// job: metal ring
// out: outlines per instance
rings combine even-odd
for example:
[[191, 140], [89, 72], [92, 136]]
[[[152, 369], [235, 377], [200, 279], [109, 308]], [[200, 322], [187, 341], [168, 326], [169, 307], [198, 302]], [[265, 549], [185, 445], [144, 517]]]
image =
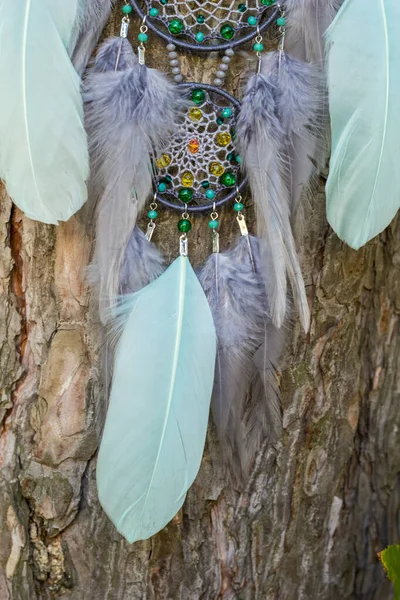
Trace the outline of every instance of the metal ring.
[[[231, 41], [214, 45], [210, 45], [196, 44], [183, 41], [178, 38], [165, 33], [158, 28], [151, 20], [147, 21], [148, 28], [160, 37], [169, 43], [173, 43], [178, 47], [197, 52], [224, 51], [229, 48], [233, 48], [251, 41], [254, 37], [254, 33], [252, 30], [250, 33], [235, 41]], [[275, 8], [267, 19], [259, 26], [259, 30], [262, 31], [272, 23], [279, 13], [279, 9]], [[147, 16], [142, 9], [138, 0], [130, 0], [133, 7], [140, 18], [142, 19]]]
[[[237, 194], [243, 190], [247, 184], [248, 179], [245, 175], [240, 183], [241, 184], [235, 186], [231, 193], [230, 193], [220, 200], [211, 202], [200, 206], [187, 206], [187, 213], [196, 213], [209, 212], [215, 208], [222, 206], [236, 198]], [[184, 83], [176, 85], [185, 92], [185, 90], [189, 90], [196, 89], [200, 87], [207, 91], [217, 93], [232, 103], [237, 108], [241, 108], [241, 102], [229, 93], [224, 90], [212, 85], [195, 82]], [[156, 192], [157, 202], [170, 209], [176, 210], [180, 212], [182, 211], [182, 204], [177, 204], [166, 199], [160, 194]]]

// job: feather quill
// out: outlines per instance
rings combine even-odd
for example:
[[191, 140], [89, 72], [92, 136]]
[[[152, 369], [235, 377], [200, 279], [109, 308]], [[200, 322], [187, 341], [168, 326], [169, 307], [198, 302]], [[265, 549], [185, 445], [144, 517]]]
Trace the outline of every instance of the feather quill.
[[[269, 344], [268, 330], [274, 328], [269, 317], [265, 286], [259, 271], [260, 266], [258, 240], [251, 236], [243, 236], [234, 249], [222, 254], [216, 253], [211, 255], [202, 269], [200, 280], [210, 305], [216, 327], [218, 342], [214, 385], [211, 408], [221, 446], [230, 463], [233, 473], [238, 480], [247, 476], [259, 448], [263, 432], [270, 442], [276, 441], [281, 431], [280, 400], [275, 367], [270, 359], [278, 360], [276, 343]], [[258, 392], [250, 397], [250, 391], [253, 386]], [[258, 429], [259, 435], [255, 436], [252, 430]], [[261, 381], [261, 387], [255, 383]]]
[[125, 296], [118, 307], [118, 321], [123, 330], [117, 349], [109, 408], [97, 462], [97, 482], [100, 501], [104, 509], [119, 531], [130, 542], [149, 538], [165, 526], [180, 509], [199, 469], [204, 448], [214, 374], [216, 347], [216, 334], [209, 306], [199, 282], [187, 258], [179, 257], [159, 278], [136, 294]]
[[88, 174], [88, 154], [80, 90], [80, 80], [71, 63], [68, 52], [78, 9], [78, 1], [48, 0], [0, 0], [0, 78], [5, 92], [0, 96], [0, 175], [5, 182], [9, 194], [18, 207], [30, 218], [53, 224], [68, 220], [83, 204], [87, 198], [86, 181]]
[[264, 278], [268, 285], [267, 291], [272, 320], [277, 327], [281, 327], [285, 318], [287, 306], [287, 275], [291, 283], [293, 293], [304, 329], [308, 331], [309, 321], [309, 310], [304, 285], [296, 252], [295, 245], [290, 223], [290, 203], [287, 184], [285, 180], [285, 170], [287, 170], [287, 159], [284, 155], [282, 144], [285, 139], [285, 133], [278, 118], [275, 97], [275, 87], [262, 65], [261, 72], [251, 77], [247, 86], [237, 124], [237, 142], [239, 151], [243, 158], [248, 175], [258, 217], [257, 223], [261, 240], [260, 249]]
[[384, 230], [395, 215], [400, 205], [400, 178], [397, 160], [400, 150], [400, 120], [397, 103], [400, 92], [400, 80], [397, 70], [400, 59], [400, 45], [398, 35], [400, 23], [400, 5], [394, 0], [371, 0], [368, 5], [359, 0], [346, 0], [327, 34], [328, 48], [328, 79], [332, 134], [332, 149], [329, 174], [326, 188], [328, 221], [339, 237], [356, 250]]
[[180, 102], [177, 89], [158, 71], [138, 64], [135, 56], [135, 64], [128, 69], [131, 59], [125, 50], [119, 57], [118, 71], [105, 69], [107, 61], [113, 54], [112, 49], [103, 47], [99, 52], [104, 59], [104, 63], [97, 61], [85, 81], [85, 92], [86, 124], [88, 133], [92, 168], [91, 186], [93, 198], [98, 197], [98, 190], [103, 190], [97, 209], [96, 243], [94, 261], [100, 274], [100, 308], [110, 307], [110, 299], [118, 295], [119, 274], [128, 241], [141, 211], [152, 190], [152, 161], [154, 154], [164, 143], [177, 121]]
[[80, 76], [83, 74], [95, 47], [111, 13], [114, 0], [81, 0], [81, 6], [79, 19], [75, 27], [74, 38], [72, 42], [72, 61], [76, 70]]

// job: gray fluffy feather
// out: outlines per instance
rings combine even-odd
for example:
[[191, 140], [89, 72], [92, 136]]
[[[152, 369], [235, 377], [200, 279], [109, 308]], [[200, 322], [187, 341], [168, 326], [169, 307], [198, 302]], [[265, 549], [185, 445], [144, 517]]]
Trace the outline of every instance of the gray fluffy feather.
[[[131, 45], [127, 38], [117, 37], [110, 37], [100, 46], [95, 57], [90, 73], [101, 73], [117, 71], [123, 71], [136, 65], [138, 61]], [[86, 95], [86, 101], [90, 100]]]
[[316, 62], [322, 64], [325, 55], [323, 37], [327, 29], [333, 20], [342, 3], [342, 0], [284, 0], [283, 4], [287, 12], [288, 22], [287, 30], [285, 40], [285, 49], [292, 55], [297, 58], [302, 59], [308, 62]]
[[284, 153], [287, 136], [278, 116], [276, 98], [276, 88], [263, 63], [261, 72], [252, 76], [248, 83], [237, 124], [237, 143], [238, 149], [243, 158], [248, 175], [257, 213], [257, 222], [261, 243], [260, 248], [264, 278], [267, 283], [267, 293], [273, 322], [277, 327], [281, 327], [285, 319], [287, 307], [287, 275], [291, 283], [294, 299], [298, 309], [303, 327], [307, 332], [309, 325], [309, 309], [290, 222], [290, 196], [288, 192], [288, 160]]
[[164, 272], [165, 266], [164, 259], [161, 253], [153, 243], [148, 241], [141, 229], [135, 227], [132, 233], [126, 249], [125, 254], [120, 273], [120, 285], [119, 294], [123, 294], [135, 293], [146, 286], [157, 278]]
[[[135, 226], [132, 232], [126, 248], [120, 271], [118, 295], [122, 295], [134, 293], [145, 287], [161, 275], [165, 269], [165, 262], [161, 253], [153, 243], [148, 241], [141, 229]], [[96, 266], [92, 264], [87, 268], [87, 278], [90, 285], [97, 287], [100, 285], [100, 273]]]
[[314, 73], [319, 80], [314, 80], [313, 88], [309, 90], [309, 95], [315, 94], [320, 103], [319, 110], [319, 124], [320, 135], [313, 138], [301, 138], [294, 136], [289, 152], [291, 168], [292, 197], [296, 206], [304, 187], [309, 193], [319, 172], [325, 167], [330, 146], [329, 139], [329, 113], [325, 82], [322, 77], [325, 52], [324, 36], [342, 3], [342, 0], [284, 0], [284, 6], [287, 13], [288, 23], [285, 38], [285, 50], [294, 57], [313, 64]]
[[101, 312], [111, 306], [119, 290], [120, 271], [126, 248], [137, 219], [152, 191], [152, 159], [163, 145], [177, 120], [180, 108], [180, 102], [177, 89], [160, 72], [135, 63], [132, 68], [120, 71], [99, 72], [99, 63], [95, 64], [85, 81], [85, 113], [92, 167], [90, 187], [94, 198], [103, 190], [97, 209], [96, 247], [91, 271], [98, 270], [100, 305]]
[[313, 65], [300, 60], [289, 57], [285, 52], [271, 52], [263, 56], [263, 72], [268, 75], [274, 87], [274, 93], [278, 118], [286, 135], [285, 148], [285, 153], [288, 157], [288, 169], [292, 209], [297, 207], [304, 185], [308, 184], [315, 171], [316, 165], [321, 168], [326, 162], [326, 146], [324, 137], [325, 129], [325, 120], [324, 113], [327, 99], [322, 68], [317, 65]]
[[[275, 340], [269, 341], [269, 330], [275, 330], [269, 317], [264, 283], [259, 273], [253, 269], [259, 266], [258, 241], [250, 236], [244, 236], [233, 250], [222, 254], [214, 254], [210, 256], [199, 277], [212, 310], [218, 338], [218, 347], [214, 387], [211, 408], [219, 439], [224, 453], [229, 459], [235, 476], [239, 479], [247, 475], [263, 440], [267, 435], [270, 442], [276, 441], [281, 435], [280, 399], [275, 364], [283, 346]], [[253, 387], [255, 394], [249, 394]]]
[[275, 98], [277, 113], [282, 127], [287, 136], [291, 138], [296, 135], [304, 139], [320, 133], [320, 117], [321, 105], [325, 97], [322, 70], [318, 67], [290, 57], [284, 52], [270, 52], [262, 57], [262, 65], [263, 73], [270, 76], [275, 87]]
[[80, 9], [75, 30], [74, 40], [72, 43], [72, 61], [77, 72], [82, 75], [87, 66], [88, 62], [104, 28], [110, 15], [115, 0], [80, 0]]

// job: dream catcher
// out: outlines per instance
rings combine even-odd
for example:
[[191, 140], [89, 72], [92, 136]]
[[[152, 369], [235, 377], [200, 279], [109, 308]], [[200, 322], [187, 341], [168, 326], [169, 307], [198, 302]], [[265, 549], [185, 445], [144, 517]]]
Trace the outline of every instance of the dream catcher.
[[[114, 349], [114, 366], [108, 413], [98, 459], [97, 476], [100, 502], [121, 533], [130, 541], [147, 538], [166, 525], [180, 508], [201, 464], [210, 405], [224, 453], [238, 478], [248, 472], [264, 439], [278, 440], [281, 424], [276, 365], [282, 345], [280, 329], [287, 315], [287, 280], [305, 330], [309, 320], [308, 306], [290, 223], [290, 168], [285, 157], [293, 136], [314, 137], [318, 100], [313, 69], [285, 55], [284, 44], [286, 19], [283, 8], [269, 1], [245, 4], [156, 2], [132, 5], [141, 21], [137, 55], [127, 40], [129, 22], [135, 14], [130, 4], [125, 4], [120, 37], [103, 43], [85, 80], [84, 96], [92, 166], [91, 197], [98, 197], [96, 246], [90, 281], [99, 288], [100, 310]], [[212, 85], [183, 81], [178, 53], [187, 49], [218, 50], [222, 56]], [[242, 102], [223, 89], [235, 46], [249, 42], [256, 58], [256, 73], [251, 75]], [[177, 213], [177, 259], [167, 269], [155, 245], [158, 211], [167, 209]], [[210, 232], [212, 253], [197, 277], [190, 264], [190, 232], [194, 218], [201, 218]], [[170, 79], [146, 65], [149, 48], [149, 28], [166, 40], [171, 69]], [[218, 211], [226, 205], [238, 223], [239, 242], [231, 249], [220, 248]], [[258, 214], [258, 236], [249, 235], [242, 192], [248, 181]], [[263, 34], [270, 25], [280, 38], [278, 51], [263, 55]], [[147, 211], [148, 225], [144, 233], [137, 227], [137, 216]]]
[[[210, 406], [223, 452], [237, 480], [244, 480], [264, 439], [279, 440], [281, 423], [276, 365], [282, 349], [282, 331], [293, 304], [306, 331], [309, 325], [309, 310], [291, 226], [291, 215], [298, 205], [302, 190], [326, 159], [324, 138], [328, 112], [322, 64], [324, 54], [323, 37], [339, 8], [340, 0], [251, 0], [247, 2], [159, 0], [123, 3], [120, 35], [102, 42], [86, 72], [85, 68], [111, 10], [111, 0], [36, 0], [0, 0], [0, 78], [7, 93], [1, 96], [0, 125], [0, 172], [14, 201], [31, 217], [51, 224], [68, 218], [84, 204], [90, 156], [89, 212], [96, 221], [96, 241], [89, 279], [98, 296], [100, 315], [107, 332], [113, 367], [109, 407], [98, 459], [97, 476], [100, 502], [120, 532], [131, 542], [152, 536], [170, 521], [182, 505], [201, 463]], [[351, 245], [359, 246], [385, 226], [398, 208], [398, 192], [389, 175], [398, 142], [393, 109], [390, 54], [396, 56], [395, 26], [400, 17], [394, 1], [379, 2], [373, 11], [360, 0], [346, 0], [327, 33], [329, 106], [332, 116], [332, 167], [328, 182], [328, 213], [331, 222]], [[179, 65], [181, 54], [187, 52], [216, 52], [220, 58], [210, 85], [185, 80]], [[255, 66], [239, 99], [224, 90], [236, 49], [251, 52]], [[158, 216], [163, 209], [176, 213], [176, 260], [168, 267], [157, 247]], [[194, 220], [200, 219], [211, 254], [197, 274], [190, 265], [191, 231]], [[153, 34], [164, 40], [171, 68], [168, 76], [149, 66]], [[238, 241], [230, 248], [220, 247], [221, 207], [237, 221]], [[249, 189], [257, 218], [256, 232], [248, 232], [244, 188]], [[367, 38], [376, 62], [366, 61], [356, 43]], [[140, 31], [134, 49], [127, 37], [132, 19], [136, 19]], [[277, 49], [265, 53], [264, 38], [275, 38]], [[147, 215], [147, 227], [142, 231], [136, 222]], [[79, 75], [84, 72], [82, 100]]]

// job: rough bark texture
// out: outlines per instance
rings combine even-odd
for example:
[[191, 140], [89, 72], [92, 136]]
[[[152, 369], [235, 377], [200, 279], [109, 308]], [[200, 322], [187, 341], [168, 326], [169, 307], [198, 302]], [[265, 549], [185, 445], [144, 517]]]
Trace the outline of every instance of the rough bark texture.
[[[91, 308], [83, 276], [91, 251], [92, 232], [78, 216], [58, 228], [31, 222], [13, 206], [2, 188], [0, 195], [0, 424], [0, 600], [31, 600], [63, 597], [73, 600], [205, 599], [280, 600], [389, 600], [393, 594], [377, 558], [377, 551], [399, 540], [400, 443], [400, 340], [398, 336], [400, 307], [400, 228], [397, 221], [382, 235], [357, 253], [343, 245], [327, 226], [322, 183], [307, 210], [306, 234], [298, 239], [313, 317], [311, 331], [307, 338], [295, 323], [282, 376], [285, 433], [279, 446], [261, 451], [248, 489], [240, 492], [229, 486], [211, 427], [203, 464], [182, 511], [161, 533], [149, 541], [130, 546], [117, 533], [100, 508], [96, 496], [95, 475], [100, 397], [99, 354], [101, 338], [95, 310]], [[176, 251], [175, 217], [162, 216], [158, 241], [170, 258]], [[192, 79], [208, 81], [218, 59], [191, 59], [181, 61]], [[208, 253], [203, 225], [197, 223], [191, 239], [197, 263]], [[233, 87], [237, 86], [244, 64], [239, 58], [233, 65]], [[222, 227], [227, 233], [234, 231], [232, 215], [224, 214]], [[165, 51], [155, 44], [149, 55], [165, 62]], [[118, 31], [117, 16], [108, 31]], [[233, 232], [223, 240], [224, 245], [232, 239]]]

